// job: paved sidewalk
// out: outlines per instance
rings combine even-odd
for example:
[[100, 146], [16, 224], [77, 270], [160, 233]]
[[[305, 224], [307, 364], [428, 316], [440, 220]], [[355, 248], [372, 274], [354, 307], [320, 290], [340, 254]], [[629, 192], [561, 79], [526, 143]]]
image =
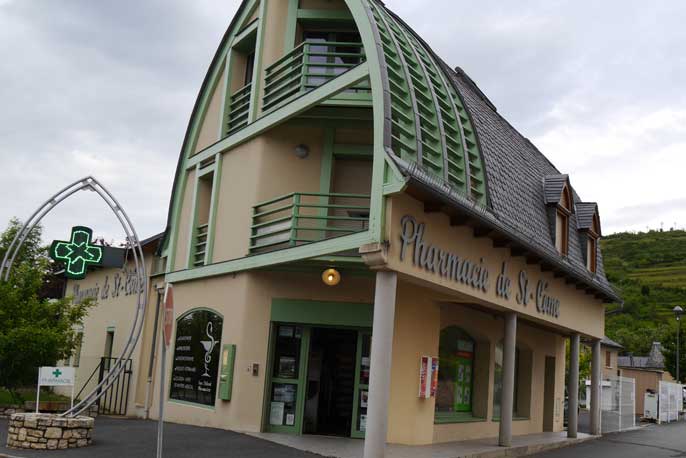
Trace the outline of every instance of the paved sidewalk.
[[681, 421], [676, 423], [646, 426], [634, 431], [619, 433], [611, 433], [597, 440], [581, 444], [574, 447], [534, 455], [535, 458], [676, 458], [680, 457], [686, 458], [686, 422]]
[[[155, 454], [156, 422], [131, 419], [118, 419], [101, 416], [96, 419], [93, 445], [85, 448], [59, 451], [29, 451], [9, 449], [5, 446], [7, 437], [7, 419], [0, 419], [0, 458], [7, 456], [21, 458], [152, 458]], [[322, 458], [315, 455], [246, 435], [223, 430], [165, 423], [165, 437], [164, 458], [188, 458], [192, 457], [207, 458]]]

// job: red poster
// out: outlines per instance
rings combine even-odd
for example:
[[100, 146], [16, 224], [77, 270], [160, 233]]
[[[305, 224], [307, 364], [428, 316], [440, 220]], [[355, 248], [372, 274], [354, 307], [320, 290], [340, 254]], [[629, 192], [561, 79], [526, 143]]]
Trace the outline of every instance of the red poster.
[[431, 367], [432, 376], [431, 377], [431, 387], [430, 396], [435, 397], [436, 395], [438, 382], [439, 362], [438, 358], [432, 358]]
[[419, 398], [427, 398], [427, 383], [429, 383], [429, 373], [430, 369], [429, 362], [429, 357], [425, 356], [421, 356], [420, 369]]

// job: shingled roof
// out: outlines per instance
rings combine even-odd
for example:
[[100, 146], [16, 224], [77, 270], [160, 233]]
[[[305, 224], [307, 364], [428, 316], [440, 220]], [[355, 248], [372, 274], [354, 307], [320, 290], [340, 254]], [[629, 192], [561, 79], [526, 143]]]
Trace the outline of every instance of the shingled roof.
[[[593, 220], [594, 216], [598, 213], [598, 207], [596, 203], [592, 202], [582, 202], [576, 204], [577, 216], [577, 224], [580, 230], [587, 230], [592, 229], [593, 225]], [[598, 235], [600, 235], [600, 226], [598, 229]]]
[[[441, 198], [493, 230], [506, 235], [527, 251], [540, 258], [556, 270], [560, 270], [598, 292], [608, 301], [622, 301], [607, 280], [603, 266], [602, 255], [598, 256], [596, 273], [591, 272], [587, 269], [580, 237], [569, 237], [568, 255], [561, 257], [555, 246], [548, 213], [548, 205], [558, 202], [565, 184], [569, 185], [569, 177], [558, 170], [541, 152], [535, 145], [521, 134], [498, 112], [496, 107], [461, 68], [452, 69], [400, 18], [391, 12], [396, 20], [413, 33], [442, 68], [463, 101], [475, 131], [485, 170], [488, 196], [488, 206], [482, 206], [453, 191], [442, 181], [420, 166], [401, 159], [396, 154], [393, 158], [410, 180], [427, 189], [432, 190]], [[570, 185], [574, 202], [573, 211], [579, 204], [584, 211], [581, 223], [586, 224], [586, 206]], [[582, 229], [576, 218], [570, 218], [570, 234], [577, 233]]]

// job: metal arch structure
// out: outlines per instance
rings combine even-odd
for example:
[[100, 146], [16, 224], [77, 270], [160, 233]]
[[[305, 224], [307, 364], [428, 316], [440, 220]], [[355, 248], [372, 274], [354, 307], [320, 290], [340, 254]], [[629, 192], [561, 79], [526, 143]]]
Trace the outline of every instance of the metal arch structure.
[[0, 266], [0, 279], [6, 282], [10, 281], [10, 272], [21, 247], [30, 233], [42, 219], [61, 203], [79, 191], [91, 191], [97, 193], [110, 208], [119, 221], [126, 235], [126, 239], [132, 251], [138, 279], [138, 292], [136, 312], [129, 336], [122, 352], [107, 375], [84, 399], [62, 414], [62, 416], [78, 416], [101, 398], [118, 378], [125, 369], [125, 361], [131, 357], [141, 335], [148, 297], [147, 293], [148, 287], [143, 251], [136, 231], [129, 217], [111, 192], [92, 176], [88, 176], [72, 183], [62, 189], [45, 202], [33, 213], [13, 239], [6, 253]]

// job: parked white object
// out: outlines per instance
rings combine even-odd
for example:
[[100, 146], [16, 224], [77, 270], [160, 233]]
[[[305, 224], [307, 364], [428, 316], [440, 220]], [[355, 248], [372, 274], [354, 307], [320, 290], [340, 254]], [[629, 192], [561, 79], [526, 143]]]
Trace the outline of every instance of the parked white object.
[[658, 422], [670, 422], [679, 420], [679, 414], [683, 409], [683, 385], [675, 383], [660, 381], [659, 384], [659, 390], [658, 409], [659, 413]]

